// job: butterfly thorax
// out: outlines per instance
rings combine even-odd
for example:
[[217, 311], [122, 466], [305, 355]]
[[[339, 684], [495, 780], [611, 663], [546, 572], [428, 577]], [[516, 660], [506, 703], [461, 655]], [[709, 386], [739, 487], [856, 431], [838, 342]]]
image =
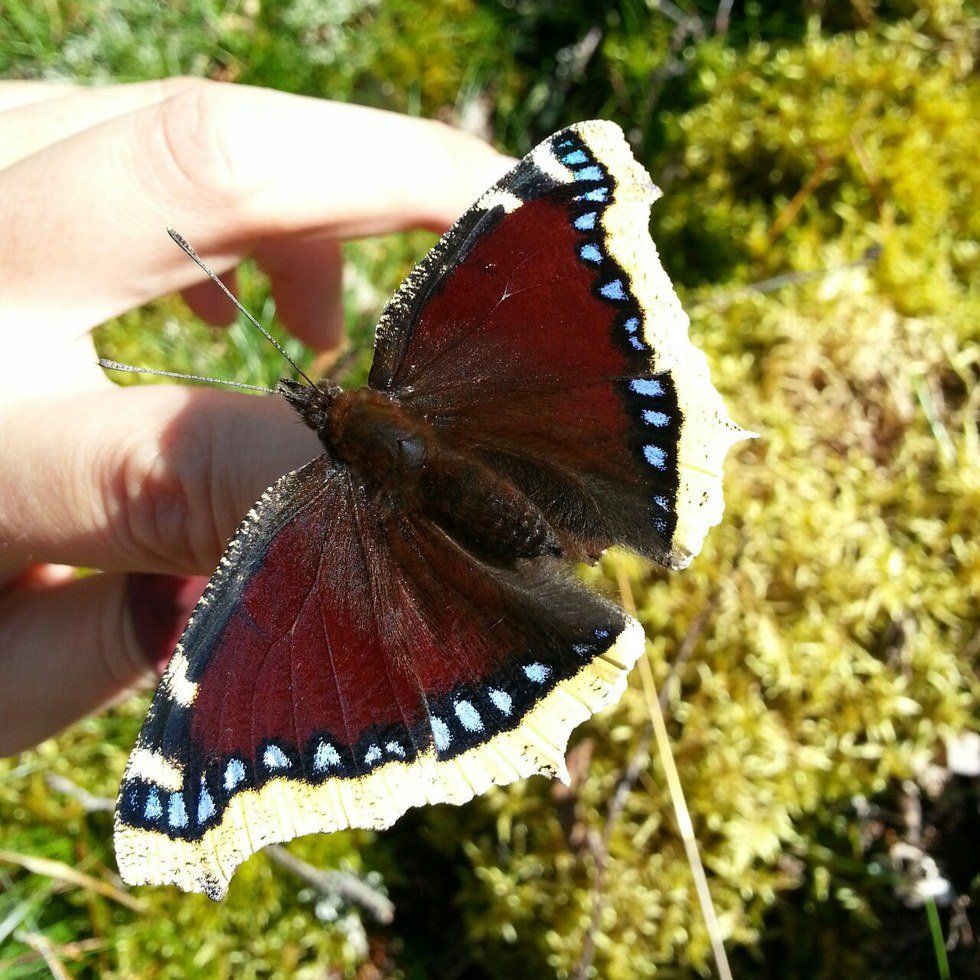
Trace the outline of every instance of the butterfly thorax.
[[422, 512], [461, 544], [487, 560], [506, 565], [518, 559], [562, 554], [558, 538], [539, 508], [520, 490], [481, 459], [445, 447], [432, 423], [403, 405], [395, 396], [366, 387], [347, 392], [328, 382], [312, 387], [281, 381], [279, 390], [318, 436], [332, 459], [354, 472], [371, 492], [389, 498], [407, 512]]

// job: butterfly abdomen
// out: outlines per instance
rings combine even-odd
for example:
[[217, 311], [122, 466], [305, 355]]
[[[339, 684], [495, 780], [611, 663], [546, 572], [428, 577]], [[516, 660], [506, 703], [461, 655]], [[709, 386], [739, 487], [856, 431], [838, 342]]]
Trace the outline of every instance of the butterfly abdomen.
[[508, 565], [519, 559], [562, 555], [562, 549], [555, 532], [539, 508], [509, 481], [479, 461], [438, 447], [431, 457], [422, 476], [423, 511], [439, 526], [474, 553], [494, 563]]

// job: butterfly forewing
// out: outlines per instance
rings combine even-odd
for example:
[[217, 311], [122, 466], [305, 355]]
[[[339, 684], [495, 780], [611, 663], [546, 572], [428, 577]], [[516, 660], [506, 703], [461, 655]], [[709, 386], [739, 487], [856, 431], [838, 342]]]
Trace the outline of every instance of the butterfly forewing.
[[558, 529], [583, 542], [586, 554], [618, 542], [671, 566], [684, 565], [700, 549], [705, 530], [721, 517], [721, 464], [727, 448], [745, 434], [731, 422], [709, 376], [703, 355], [691, 345], [683, 312], [647, 231], [649, 206], [660, 194], [633, 158], [617, 126], [599, 121], [579, 124], [548, 138], [484, 196], [450, 231], [394, 297], [379, 325], [371, 384], [399, 393], [405, 404], [431, 417], [449, 443], [478, 452], [517, 482]]

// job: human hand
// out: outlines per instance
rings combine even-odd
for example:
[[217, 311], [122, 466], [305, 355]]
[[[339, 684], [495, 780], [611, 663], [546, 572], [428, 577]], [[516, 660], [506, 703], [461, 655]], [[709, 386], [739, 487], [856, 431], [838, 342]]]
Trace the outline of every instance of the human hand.
[[[0, 756], [26, 748], [125, 692], [169, 652], [204, 582], [186, 577], [210, 573], [234, 527], [269, 483], [319, 452], [316, 440], [281, 399], [177, 386], [116, 387], [98, 367], [89, 331], [96, 325], [170, 291], [181, 290], [192, 309], [213, 324], [229, 324], [235, 315], [231, 306], [164, 234], [168, 224], [178, 228], [233, 289], [235, 263], [252, 255], [268, 273], [279, 317], [291, 332], [313, 348], [330, 349], [342, 335], [340, 239], [414, 228], [444, 229], [510, 164], [479, 141], [438, 124], [359, 107], [194, 79], [175, 80], [95, 89], [0, 81], [0, 349], [6, 370], [0, 397]], [[99, 574], [79, 578], [77, 566], [102, 569]]]

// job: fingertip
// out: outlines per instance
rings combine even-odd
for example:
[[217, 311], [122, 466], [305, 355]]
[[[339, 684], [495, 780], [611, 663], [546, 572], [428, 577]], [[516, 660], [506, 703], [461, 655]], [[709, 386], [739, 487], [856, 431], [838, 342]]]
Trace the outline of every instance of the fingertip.
[[[237, 311], [234, 305], [215, 283], [208, 280], [203, 280], [181, 291], [182, 297], [194, 314], [211, 326], [222, 327], [230, 326], [237, 318]], [[238, 293], [236, 271], [232, 269], [218, 277], [236, 297]]]
[[443, 129], [443, 143], [447, 150], [448, 165], [445, 173], [430, 182], [429, 190], [435, 192], [435, 205], [440, 218], [433, 224], [434, 230], [445, 230], [480, 197], [510, 171], [517, 161], [513, 158], [498, 151], [490, 144], [474, 135], [445, 125]]
[[315, 351], [329, 351], [337, 348], [342, 340], [345, 326], [342, 293], [343, 261], [340, 243], [331, 239], [287, 238], [264, 245], [256, 254], [257, 260], [268, 274], [278, 317], [288, 332]]
[[477, 194], [491, 187], [506, 175], [518, 162], [517, 158], [501, 153], [491, 147], [487, 146], [487, 152], [483, 156], [474, 179], [478, 189]]
[[208, 581], [207, 576], [180, 576], [146, 573], [130, 573], [126, 579], [126, 598], [137, 641], [144, 657], [158, 675], [162, 675], [181, 635]]
[[273, 288], [277, 314], [285, 329], [310, 349], [317, 352], [331, 351], [339, 347], [344, 334], [344, 316], [340, 293], [332, 291], [319, 284], [306, 289], [292, 285]]

